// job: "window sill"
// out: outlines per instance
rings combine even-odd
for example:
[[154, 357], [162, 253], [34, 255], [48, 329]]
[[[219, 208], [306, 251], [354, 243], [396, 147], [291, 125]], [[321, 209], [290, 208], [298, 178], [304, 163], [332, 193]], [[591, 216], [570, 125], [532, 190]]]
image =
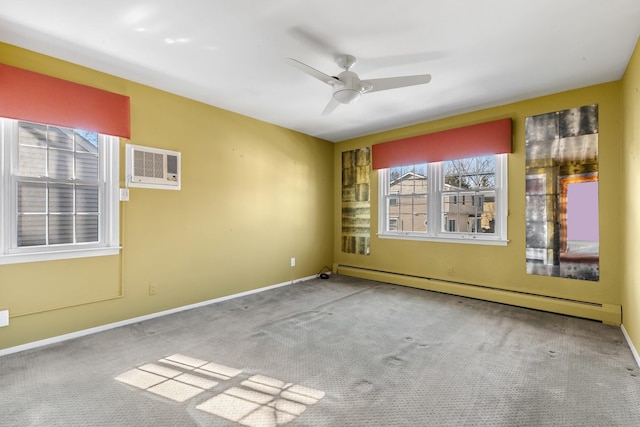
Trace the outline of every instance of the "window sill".
[[71, 250], [67, 250], [40, 252], [35, 252], [15, 254], [8, 254], [0, 255], [0, 265], [34, 262], [36, 262], [80, 258], [117, 255], [120, 251], [121, 247], [102, 247], [98, 248], [87, 248]]
[[380, 233], [376, 235], [382, 239], [410, 240], [419, 241], [465, 244], [485, 245], [496, 246], [507, 246], [509, 241], [508, 240], [495, 237], [488, 238], [483, 236], [473, 235], [456, 235], [444, 237], [442, 236], [427, 236], [410, 233]]

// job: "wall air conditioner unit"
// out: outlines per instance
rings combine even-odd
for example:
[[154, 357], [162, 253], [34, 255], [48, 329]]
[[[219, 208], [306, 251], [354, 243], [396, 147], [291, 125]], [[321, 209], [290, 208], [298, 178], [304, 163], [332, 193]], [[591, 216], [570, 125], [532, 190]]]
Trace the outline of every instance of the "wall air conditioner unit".
[[148, 147], [126, 144], [126, 178], [128, 187], [152, 188], [157, 189], [180, 190], [181, 186], [181, 156], [180, 152], [171, 151]]

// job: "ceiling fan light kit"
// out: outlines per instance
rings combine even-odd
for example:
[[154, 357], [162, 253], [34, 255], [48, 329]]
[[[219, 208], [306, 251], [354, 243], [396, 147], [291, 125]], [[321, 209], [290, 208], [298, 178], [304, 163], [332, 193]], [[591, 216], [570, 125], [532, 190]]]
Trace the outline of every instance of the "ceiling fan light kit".
[[360, 91], [353, 89], [346, 88], [342, 89], [339, 89], [333, 92], [333, 98], [340, 103], [345, 104], [349, 104], [354, 102], [358, 100], [361, 95]]
[[331, 113], [340, 104], [350, 104], [355, 102], [365, 93], [429, 83], [432, 77], [428, 74], [411, 76], [394, 77], [365, 80], [361, 80], [355, 72], [350, 71], [357, 61], [355, 57], [351, 55], [341, 55], [336, 58], [336, 62], [340, 67], [344, 69], [338, 76], [331, 76], [292, 58], [288, 59], [289, 63], [309, 75], [333, 87], [333, 92], [332, 97], [322, 113], [324, 115]]

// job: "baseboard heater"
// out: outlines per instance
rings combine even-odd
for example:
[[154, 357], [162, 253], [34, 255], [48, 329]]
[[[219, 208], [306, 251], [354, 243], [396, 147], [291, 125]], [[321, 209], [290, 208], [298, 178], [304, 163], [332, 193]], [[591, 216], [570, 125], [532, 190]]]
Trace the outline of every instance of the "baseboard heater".
[[492, 288], [487, 286], [477, 285], [385, 271], [339, 264], [334, 264], [333, 271], [338, 274], [417, 288], [500, 303], [573, 316], [601, 321], [606, 324], [620, 326], [621, 322], [621, 306], [612, 304], [602, 304], [579, 301], [516, 291]]

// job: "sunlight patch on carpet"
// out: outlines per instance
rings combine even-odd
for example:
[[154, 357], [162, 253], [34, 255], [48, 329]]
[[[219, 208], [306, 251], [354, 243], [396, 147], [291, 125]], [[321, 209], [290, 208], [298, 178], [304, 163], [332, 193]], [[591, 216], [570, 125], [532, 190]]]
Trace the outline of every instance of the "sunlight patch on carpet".
[[[195, 406], [200, 411], [249, 427], [278, 426], [292, 421], [325, 396], [322, 391], [259, 374], [248, 377], [239, 369], [179, 354], [175, 354], [161, 359], [156, 362], [145, 364], [118, 375], [115, 379], [123, 383], [178, 403], [185, 402], [204, 393], [208, 394], [207, 398]], [[218, 392], [213, 391], [219, 384], [226, 387]]]

